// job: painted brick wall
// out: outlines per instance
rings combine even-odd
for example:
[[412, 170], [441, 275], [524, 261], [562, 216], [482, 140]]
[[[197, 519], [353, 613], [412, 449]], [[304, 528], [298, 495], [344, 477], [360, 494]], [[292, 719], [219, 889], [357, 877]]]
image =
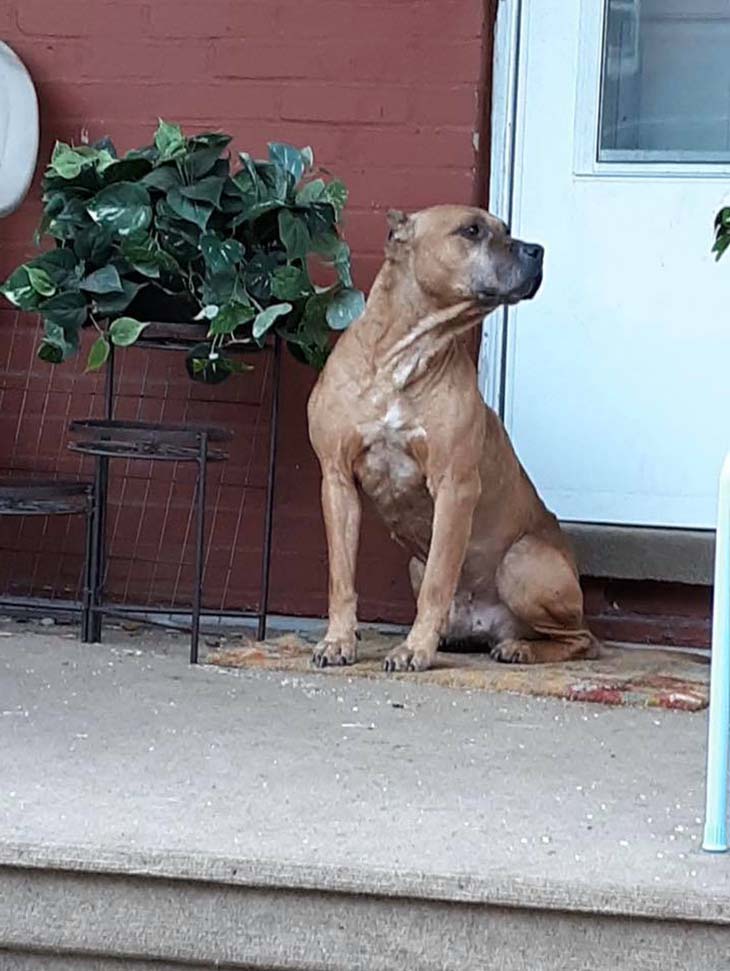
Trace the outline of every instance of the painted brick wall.
[[[351, 193], [346, 232], [354, 251], [356, 283], [367, 288], [379, 265], [387, 208], [412, 209], [443, 201], [482, 201], [486, 192], [487, 89], [493, 0], [153, 0], [64, 0], [6, 0], [0, 7], [0, 35], [21, 55], [37, 83], [42, 113], [42, 161], [55, 141], [110, 135], [122, 150], [148, 141], [158, 116], [181, 122], [190, 131], [214, 128], [232, 132], [237, 148], [260, 154], [273, 139], [313, 145], [318, 161], [347, 181]], [[266, 366], [258, 357], [254, 374], [211, 391], [189, 384], [178, 356], [129, 350], [124, 356], [119, 415], [154, 420], [209, 420], [236, 429], [231, 461], [212, 475], [207, 602], [240, 607], [255, 601], [266, 454]], [[65, 449], [65, 429], [70, 418], [101, 414], [101, 379], [72, 366], [51, 369], [34, 358], [38, 321], [1, 308], [0, 319], [0, 472], [59, 471], [74, 476], [91, 470]], [[185, 597], [191, 573], [190, 554], [180, 565], [178, 551], [189, 532], [190, 471], [138, 464], [114, 474], [110, 587], [113, 594], [159, 602]], [[326, 561], [318, 501], [318, 472], [307, 442], [303, 410], [313, 374], [288, 359], [285, 372], [272, 589], [274, 610], [310, 614], [325, 610]], [[80, 523], [0, 520], [0, 590], [59, 594], [73, 590], [79, 577]], [[402, 556], [370, 514], [364, 521], [360, 587], [363, 617], [405, 620], [412, 610]], [[27, 254], [38, 211], [36, 189], [18, 213], [0, 223], [0, 273], [2, 277]]]

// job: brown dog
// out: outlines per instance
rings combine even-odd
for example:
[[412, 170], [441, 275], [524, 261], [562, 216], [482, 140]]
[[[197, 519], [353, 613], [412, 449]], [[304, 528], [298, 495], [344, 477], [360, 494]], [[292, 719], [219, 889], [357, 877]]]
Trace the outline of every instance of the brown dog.
[[412, 552], [411, 578], [417, 598], [417, 617], [405, 642], [387, 655], [386, 671], [428, 669], [442, 640], [470, 641], [490, 647], [493, 658], [505, 662], [536, 663], [598, 656], [598, 643], [583, 624], [583, 601], [574, 560], [555, 517], [544, 506], [518, 460], [498, 416], [484, 404], [478, 390], [474, 363], [458, 338], [498, 306], [533, 297], [542, 279], [543, 247], [513, 239], [504, 223], [480, 209], [442, 205], [407, 216], [392, 213], [385, 262], [374, 284], [363, 315], [339, 340], [309, 400], [309, 434], [322, 468], [322, 500], [329, 551], [329, 627], [314, 653], [313, 662], [321, 667], [356, 661], [357, 630], [355, 577], [360, 521], [359, 488], [370, 497], [395, 538]]

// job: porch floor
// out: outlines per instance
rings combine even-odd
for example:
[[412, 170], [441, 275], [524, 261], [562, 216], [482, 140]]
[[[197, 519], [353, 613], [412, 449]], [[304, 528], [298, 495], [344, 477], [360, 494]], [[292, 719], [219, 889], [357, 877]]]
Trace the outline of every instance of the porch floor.
[[[11, 624], [0, 639], [0, 945], [15, 957], [1, 967], [46, 967], [23, 962], [22, 953], [117, 956], [229, 967], [330, 968], [598, 968], [576, 952], [574, 965], [560, 945], [560, 963], [513, 963], [495, 952], [494, 934], [486, 951], [440, 929], [432, 945], [425, 930], [411, 946], [432, 949], [409, 964], [408, 919], [381, 926], [377, 953], [368, 950], [363, 922], [325, 953], [323, 938], [348, 925], [346, 902], [386, 901], [392, 915], [396, 903], [464, 905], [583, 915], [590, 913], [666, 921], [669, 928], [686, 921], [726, 936], [730, 919], [730, 860], [700, 852], [706, 715], [577, 704], [500, 694], [473, 693], [411, 683], [188, 667], [186, 638], [159, 633], [151, 646], [113, 631], [104, 645], [82, 646], [62, 627], [43, 634]], [[135, 903], [104, 915], [104, 893], [110, 901], [121, 877], [165, 887], [165, 900], [194, 886], [247, 892], [317, 893], [334, 924], [314, 910], [298, 917], [297, 945], [280, 929], [263, 933], [236, 903], [229, 922], [225, 895], [210, 900], [190, 941], [181, 897], [171, 918], [161, 906], [132, 932]], [[57, 893], [54, 881], [85, 877], [97, 879], [90, 902]], [[662, 968], [627, 944], [623, 968]], [[707, 953], [694, 941], [688, 951], [707, 967]], [[338, 946], [350, 949], [350, 959], [334, 957]], [[303, 950], [308, 932], [314, 952]]]

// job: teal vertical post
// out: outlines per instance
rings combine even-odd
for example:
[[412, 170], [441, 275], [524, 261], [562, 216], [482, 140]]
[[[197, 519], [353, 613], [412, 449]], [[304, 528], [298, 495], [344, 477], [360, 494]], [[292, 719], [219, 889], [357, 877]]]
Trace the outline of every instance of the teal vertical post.
[[705, 827], [703, 849], [710, 852], [722, 852], [727, 850], [728, 759], [730, 744], [730, 453], [727, 454], [722, 468], [719, 488], [713, 602], [711, 677], [708, 738]]

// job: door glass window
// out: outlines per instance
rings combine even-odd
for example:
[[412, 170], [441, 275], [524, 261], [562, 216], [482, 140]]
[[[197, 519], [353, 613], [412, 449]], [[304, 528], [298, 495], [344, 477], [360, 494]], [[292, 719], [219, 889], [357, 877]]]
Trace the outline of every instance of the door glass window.
[[606, 0], [604, 31], [598, 161], [730, 162], [730, 0]]

